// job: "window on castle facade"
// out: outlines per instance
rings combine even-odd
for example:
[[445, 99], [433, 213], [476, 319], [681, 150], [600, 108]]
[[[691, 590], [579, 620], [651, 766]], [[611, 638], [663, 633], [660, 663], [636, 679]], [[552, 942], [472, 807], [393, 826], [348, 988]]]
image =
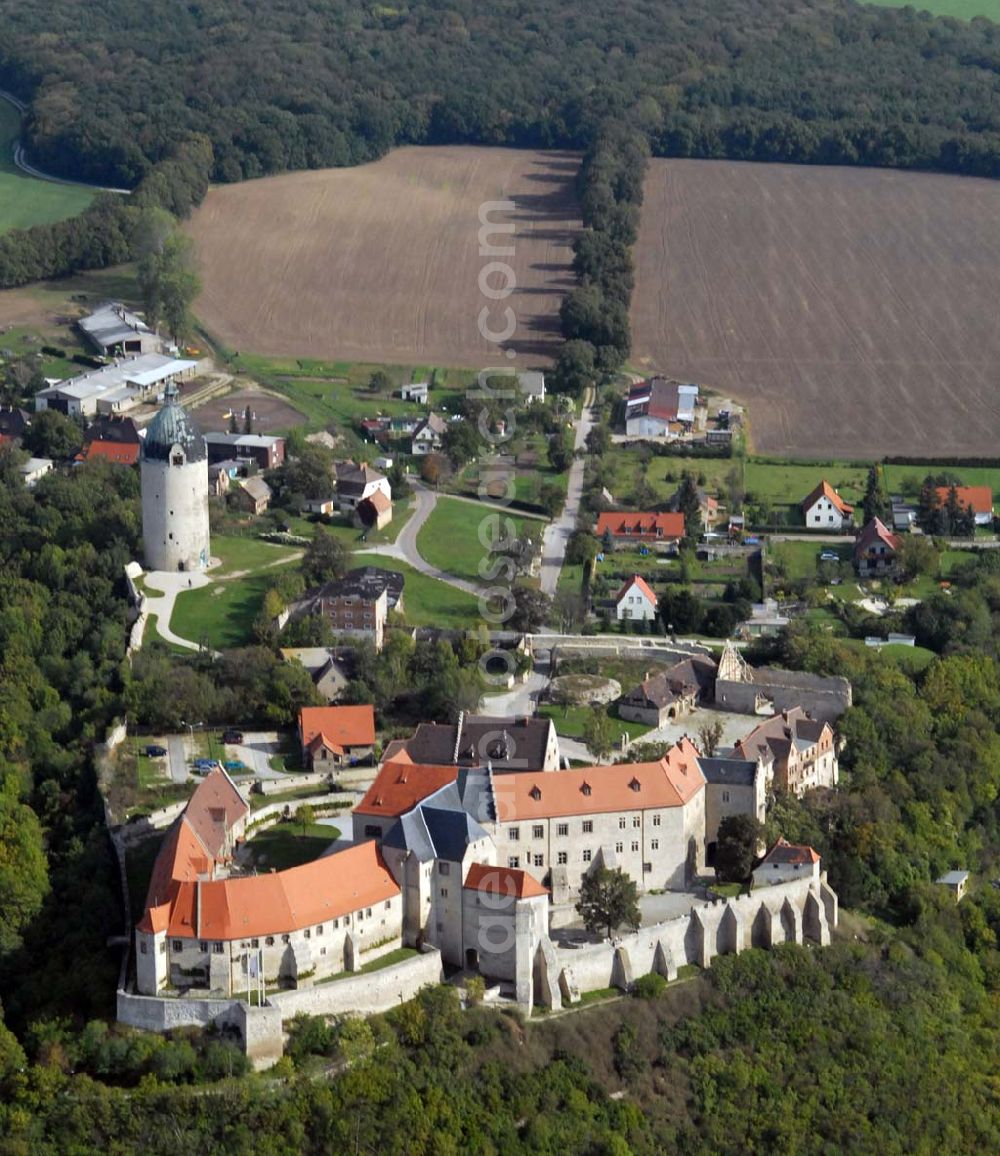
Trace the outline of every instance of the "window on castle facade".
[[592, 861], [592, 852], [589, 848], [582, 851], [582, 861], [588, 863]]
[[508, 827], [508, 836], [511, 841], [519, 841], [520, 831], [518, 826]]
[[539, 824], [540, 825], [534, 825], [532, 829], [532, 837], [536, 839], [544, 838], [544, 826]]
[[534, 867], [540, 867], [544, 866], [544, 854], [534, 854]]
[[561, 837], [566, 837], [569, 833], [569, 827], [568, 823], [561, 823], [557, 825], [557, 835]]
[[627, 821], [625, 816], [619, 816], [619, 828], [622, 830], [626, 829]]
[[582, 829], [583, 833], [588, 834], [593, 833], [593, 820], [584, 820], [582, 823]]
[[639, 841], [633, 840], [631, 844], [631, 848], [632, 852], [638, 852], [639, 848]]
[[632, 824], [633, 828], [641, 828], [641, 817], [638, 815], [633, 816]]
[[508, 856], [508, 867], [516, 869], [519, 868], [520, 863], [519, 856]]
[[652, 826], [657, 827], [661, 825], [661, 816], [658, 814], [654, 814], [652, 821]]
[[616, 853], [621, 854], [624, 848], [624, 844], [620, 841], [615, 843], [615, 847]]

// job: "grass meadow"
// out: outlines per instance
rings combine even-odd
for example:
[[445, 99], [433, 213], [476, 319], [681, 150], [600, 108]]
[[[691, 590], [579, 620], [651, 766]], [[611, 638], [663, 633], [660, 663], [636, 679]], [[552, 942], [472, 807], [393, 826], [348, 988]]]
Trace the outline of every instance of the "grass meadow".
[[77, 215], [87, 207], [93, 198], [93, 192], [83, 186], [58, 184], [31, 177], [17, 169], [13, 161], [14, 145], [20, 133], [21, 118], [17, 110], [5, 100], [0, 100], [0, 233], [13, 229], [20, 229], [61, 220]]
[[488, 553], [480, 538], [480, 529], [486, 517], [494, 513], [504, 520], [500, 525], [499, 533], [504, 531], [507, 517], [513, 522], [517, 535], [530, 534], [537, 542], [545, 527], [540, 520], [520, 518], [511, 514], [485, 510], [469, 502], [443, 497], [438, 500], [434, 511], [420, 531], [417, 541], [419, 552], [427, 562], [445, 572], [470, 581], [482, 584], [484, 580], [479, 574], [479, 566]]

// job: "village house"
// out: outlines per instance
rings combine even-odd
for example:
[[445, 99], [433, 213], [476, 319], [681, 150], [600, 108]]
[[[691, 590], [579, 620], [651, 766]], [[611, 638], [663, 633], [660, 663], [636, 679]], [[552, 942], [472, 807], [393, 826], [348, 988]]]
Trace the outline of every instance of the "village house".
[[[703, 530], [707, 534], [718, 518], [719, 514], [719, 504], [718, 499], [711, 495], [701, 487], [696, 487]], [[669, 513], [679, 513], [681, 509], [681, 488], [679, 487], [668, 500], [666, 508]]]
[[612, 550], [631, 549], [637, 546], [647, 546], [676, 548], [685, 536], [684, 514], [676, 513], [647, 514], [638, 512], [622, 512], [612, 511], [599, 514], [594, 533], [603, 546], [609, 539]]
[[661, 727], [671, 719], [679, 718], [695, 709], [699, 705], [712, 699], [717, 664], [709, 656], [695, 654], [685, 658], [666, 669], [655, 672], [648, 672], [644, 680], [618, 700], [618, 714], [622, 719], [641, 723], [652, 728]]
[[867, 523], [858, 535], [855, 541], [853, 554], [855, 567], [860, 578], [874, 579], [879, 578], [896, 579], [901, 574], [897, 554], [901, 544], [899, 537], [893, 533], [876, 517]]
[[772, 781], [783, 791], [799, 796], [812, 789], [836, 787], [839, 771], [832, 727], [828, 723], [812, 719], [803, 709], [796, 707], [777, 714], [762, 722], [736, 744], [735, 752], [738, 757], [761, 764], [766, 768], [769, 786]]
[[760, 863], [751, 871], [752, 885], [754, 889], [806, 878], [818, 881], [820, 872], [820, 855], [810, 846], [792, 844], [780, 837]]
[[235, 508], [255, 516], [262, 514], [268, 509], [272, 496], [272, 489], [260, 476], [252, 476], [247, 478], [238, 480], [230, 495], [229, 501]]
[[239, 462], [234, 459], [229, 459], [212, 464], [208, 466], [209, 483], [209, 493], [219, 498], [227, 493], [231, 484], [243, 476], [246, 471], [246, 463]]
[[418, 423], [412, 433], [412, 453], [417, 456], [423, 456], [434, 453], [440, 453], [443, 446], [443, 439], [448, 427], [444, 419], [436, 414], [432, 413]]
[[806, 527], [833, 530], [838, 530], [853, 526], [854, 508], [840, 498], [837, 492], [824, 478], [802, 502], [801, 507]]
[[214, 770], [201, 782], [163, 842], [150, 878], [145, 911], [135, 931], [137, 990], [151, 996], [168, 986], [231, 997], [248, 986], [248, 975], [260, 970], [264, 983], [303, 986], [352, 967], [365, 948], [401, 939], [404, 899], [375, 842], [368, 842], [284, 871], [241, 876], [232, 862], [246, 831], [250, 808], [223, 770]]
[[299, 712], [299, 736], [304, 761], [316, 771], [346, 765], [352, 765], [373, 755], [375, 740], [374, 708], [369, 704], [353, 706], [304, 707]]
[[386, 619], [390, 610], [404, 611], [403, 596], [405, 578], [401, 573], [371, 566], [352, 569], [340, 579], [308, 591], [291, 605], [278, 621], [280, 627], [290, 619], [314, 614], [327, 618], [333, 631], [340, 634], [369, 637], [378, 650], [382, 649]]
[[101, 415], [96, 418], [85, 431], [83, 448], [77, 457], [77, 461], [91, 461], [99, 458], [123, 465], [132, 466], [138, 464], [143, 437], [136, 422], [131, 417], [113, 417]]
[[393, 507], [392, 502], [381, 489], [376, 489], [370, 496], [362, 499], [354, 509], [354, 523], [359, 529], [370, 530], [381, 530], [392, 521]]
[[655, 377], [631, 386], [626, 405], [625, 429], [627, 436], [675, 438], [691, 431], [695, 420], [695, 408], [699, 392], [697, 385], [672, 382], [660, 377]]
[[253, 462], [259, 470], [273, 469], [283, 464], [285, 459], [285, 443], [283, 437], [263, 434], [214, 432], [203, 435], [208, 451], [209, 464], [233, 459]]
[[352, 514], [361, 502], [372, 497], [377, 491], [391, 503], [392, 496], [390, 484], [385, 476], [366, 463], [358, 464], [352, 461], [336, 463], [336, 495], [342, 513]]
[[957, 903], [961, 901], [967, 889], [969, 875], [968, 871], [959, 869], [947, 872], [936, 880], [937, 884], [947, 887], [952, 893]]
[[622, 586], [613, 598], [617, 621], [631, 620], [654, 621], [657, 613], [657, 599], [654, 592], [640, 575], [633, 574]]
[[336, 700], [343, 692], [353, 677], [354, 669], [350, 648], [310, 647], [298, 647], [294, 648], [281, 648], [280, 653], [285, 661], [298, 663], [306, 669], [319, 693], [329, 702]]
[[78, 320], [76, 324], [83, 335], [98, 352], [105, 356], [129, 356], [166, 352], [167, 344], [163, 338], [146, 324], [137, 314], [127, 309], [121, 303], [109, 301], [99, 306], [94, 312]]
[[[990, 486], [954, 486], [959, 506], [964, 509], [972, 508], [975, 524], [981, 526], [993, 526], [993, 496]], [[950, 499], [951, 486], [936, 487], [935, 495], [938, 506], [946, 506]]]
[[24, 435], [31, 423], [31, 415], [25, 410], [11, 406], [0, 406], [0, 445], [10, 442], [19, 441]]

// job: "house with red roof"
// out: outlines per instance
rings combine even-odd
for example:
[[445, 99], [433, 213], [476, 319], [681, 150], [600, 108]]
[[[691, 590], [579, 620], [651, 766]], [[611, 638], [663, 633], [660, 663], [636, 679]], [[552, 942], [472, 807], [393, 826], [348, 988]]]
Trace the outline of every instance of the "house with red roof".
[[774, 781], [782, 790], [798, 796], [811, 789], [836, 787], [840, 775], [832, 727], [826, 722], [814, 719], [799, 706], [773, 715], [760, 723], [734, 746], [738, 757], [760, 764], [765, 770], [768, 786]]
[[153, 996], [167, 987], [199, 989], [228, 998], [246, 989], [249, 966], [262, 969], [265, 982], [300, 986], [353, 966], [365, 949], [402, 936], [402, 894], [377, 845], [371, 841], [281, 872], [244, 875], [236, 868], [237, 852], [244, 837], [250, 809], [229, 776], [219, 768], [205, 777], [165, 838], [152, 870], [144, 914], [135, 929], [137, 991]]
[[801, 507], [806, 527], [812, 529], [839, 530], [853, 525], [854, 508], [843, 500], [831, 485], [824, 478], [801, 503]]
[[820, 877], [820, 856], [812, 847], [805, 845], [795, 845], [788, 842], [783, 838], [779, 838], [763, 859], [752, 872], [752, 886], [754, 890], [763, 887], [805, 879], [815, 880], [818, 884]]
[[684, 538], [686, 533], [683, 513], [671, 512], [654, 514], [635, 512], [608, 511], [600, 514], [595, 527], [595, 536], [604, 543], [609, 539], [611, 549], [631, 549], [638, 545], [653, 546], [662, 549], [666, 547], [676, 548]]
[[[993, 522], [993, 495], [990, 486], [955, 486], [955, 490], [959, 506], [964, 509], [970, 507], [973, 512], [975, 524], [990, 526]], [[936, 487], [935, 494], [938, 506], [946, 506], [950, 499], [951, 486]]]
[[638, 620], [651, 621], [655, 619], [657, 612], [657, 597], [646, 581], [639, 574], [633, 574], [623, 585], [614, 597], [617, 620]]
[[139, 462], [140, 444], [117, 442], [105, 440], [92, 440], [86, 444], [76, 459], [80, 461], [90, 461], [101, 459], [109, 461], [119, 465], [134, 466]]
[[880, 578], [897, 579], [900, 575], [900, 568], [897, 555], [901, 544], [901, 539], [889, 530], [881, 520], [876, 517], [870, 520], [857, 535], [854, 546], [854, 564], [860, 578]]
[[303, 707], [299, 712], [299, 734], [304, 761], [316, 771], [353, 764], [372, 755], [375, 742], [374, 707], [369, 704], [352, 706]]

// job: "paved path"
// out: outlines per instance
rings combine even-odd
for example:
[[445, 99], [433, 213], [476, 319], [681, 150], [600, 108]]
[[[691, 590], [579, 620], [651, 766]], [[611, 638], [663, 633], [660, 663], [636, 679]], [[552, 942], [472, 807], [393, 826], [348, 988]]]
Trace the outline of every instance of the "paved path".
[[168, 761], [171, 780], [175, 783], [187, 783], [189, 776], [189, 769], [187, 759], [187, 752], [184, 735], [168, 735], [165, 741], [168, 752]]
[[433, 566], [422, 557], [417, 546], [417, 539], [419, 532], [435, 508], [439, 495], [421, 484], [411, 482], [415, 509], [394, 543], [374, 546], [360, 546], [353, 552], [379, 555], [383, 557], [400, 559], [427, 576], [437, 579], [455, 588], [478, 597], [484, 589], [477, 584], [458, 578]]
[[[569, 538], [575, 530], [583, 491], [585, 464], [583, 456], [574, 457], [569, 474], [566, 503], [561, 514], [546, 530], [543, 537], [540, 582], [541, 592], [552, 595], [556, 592]], [[594, 423], [588, 394], [576, 425], [574, 449], [577, 453], [585, 448], [586, 439]]]
[[548, 684], [549, 680], [547, 670], [534, 670], [529, 675], [525, 683], [516, 685], [514, 689], [496, 694], [489, 694], [483, 697], [483, 714], [506, 718], [535, 715], [540, 694]]
[[175, 634], [170, 628], [170, 624], [177, 595], [185, 590], [201, 588], [211, 583], [211, 579], [203, 572], [161, 572], [145, 573], [146, 612], [150, 616], [157, 616], [156, 629], [161, 638], [184, 648], [196, 651], [200, 649], [198, 644]]

